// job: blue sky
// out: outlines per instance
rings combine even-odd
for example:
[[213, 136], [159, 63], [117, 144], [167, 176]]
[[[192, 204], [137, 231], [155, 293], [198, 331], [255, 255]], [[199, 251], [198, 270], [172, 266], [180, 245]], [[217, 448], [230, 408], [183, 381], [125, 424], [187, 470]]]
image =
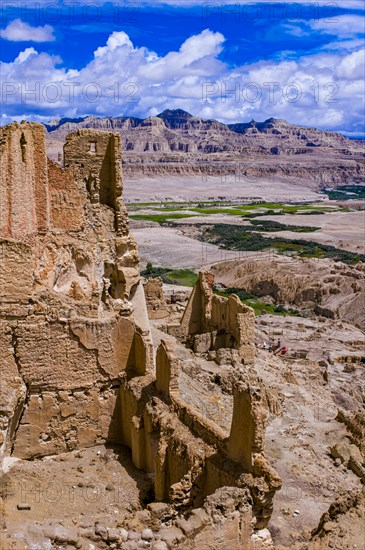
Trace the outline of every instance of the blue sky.
[[258, 2], [243, 0], [234, 2], [182, 0], [157, 1], [139, 0], [72, 2], [68, 0], [56, 0], [46, 4], [47, 9], [39, 9], [39, 2], [3, 0], [0, 27], [2, 94], [2, 123], [21, 118], [44, 121], [64, 116], [152, 116], [167, 108], [182, 108], [197, 116], [217, 119], [227, 123], [254, 119], [261, 120], [271, 117], [284, 118], [290, 122], [338, 131], [355, 136], [364, 135], [364, 67], [365, 5], [362, 0], [347, 0], [340, 3], [323, 0], [293, 0]]

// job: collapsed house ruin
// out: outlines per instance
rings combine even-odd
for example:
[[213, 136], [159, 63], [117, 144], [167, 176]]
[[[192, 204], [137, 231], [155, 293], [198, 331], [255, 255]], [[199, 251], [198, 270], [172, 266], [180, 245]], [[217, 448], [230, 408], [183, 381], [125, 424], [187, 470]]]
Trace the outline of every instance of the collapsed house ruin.
[[[259, 543], [250, 547], [253, 531], [266, 527], [271, 514], [274, 494], [281, 484], [279, 477], [268, 464], [264, 455], [265, 418], [258, 386], [239, 381], [235, 386], [232, 423], [228, 434], [181, 398], [178, 381], [180, 364], [170, 343], [162, 340], [155, 359], [144, 293], [140, 277], [137, 245], [129, 230], [126, 210], [122, 196], [121, 155], [120, 137], [116, 133], [82, 130], [69, 134], [64, 149], [64, 168], [46, 158], [44, 128], [39, 123], [10, 124], [0, 130], [1, 169], [0, 192], [0, 359], [1, 381], [0, 414], [1, 458], [12, 456], [24, 459], [33, 459], [106, 443], [127, 445], [131, 450], [133, 463], [153, 477], [155, 500], [171, 502], [178, 514], [200, 513], [199, 528], [185, 531], [191, 545], [180, 548], [203, 548], [202, 541], [219, 535], [214, 548], [225, 548], [229, 540], [231, 548], [261, 548]], [[229, 350], [247, 366], [254, 362], [254, 313], [233, 296], [228, 299], [213, 295], [210, 275], [201, 273], [181, 322], [181, 330], [196, 352]], [[226, 510], [219, 525], [203, 509], [208, 503], [217, 509], [224, 495]]]

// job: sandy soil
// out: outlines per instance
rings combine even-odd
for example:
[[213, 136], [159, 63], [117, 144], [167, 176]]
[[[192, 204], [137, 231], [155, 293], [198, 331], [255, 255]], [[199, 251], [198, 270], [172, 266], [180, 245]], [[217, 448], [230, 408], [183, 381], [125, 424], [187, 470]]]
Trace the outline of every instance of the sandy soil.
[[[226, 251], [214, 245], [203, 243], [194, 238], [196, 232], [194, 228], [196, 224], [209, 224], [224, 223], [234, 225], [249, 225], [248, 221], [239, 216], [230, 216], [218, 214], [203, 216], [196, 216], [177, 221], [185, 233], [177, 228], [160, 226], [156, 223], [142, 222], [131, 220], [131, 230], [139, 244], [142, 266], [151, 261], [153, 265], [168, 266], [179, 268], [199, 268], [208, 264], [215, 263], [226, 260], [253, 257], [262, 257], [263, 252], [244, 252]], [[278, 237], [289, 238], [295, 240], [301, 239], [313, 241], [355, 252], [364, 254], [365, 218], [365, 211], [360, 212], [331, 212], [323, 214], [264, 216], [257, 219], [262, 220], [271, 220], [290, 225], [313, 226], [322, 228], [316, 232], [300, 233], [290, 231], [266, 232], [261, 233], [269, 238]]]
[[266, 201], [314, 201], [319, 199], [319, 195], [303, 183], [296, 180], [276, 180], [274, 186], [272, 181], [255, 178], [247, 180], [235, 181], [234, 177], [222, 181], [222, 177], [216, 176], [164, 176], [150, 178], [137, 176], [133, 179], [125, 175], [124, 180], [124, 191], [123, 195], [126, 202], [144, 202], [164, 200], [175, 201], [184, 200], [197, 201], [201, 200], [246, 199], [262, 199]]
[[[328, 320], [314, 321], [291, 317], [264, 316], [258, 319], [257, 336], [259, 340], [280, 337], [283, 343], [289, 346], [289, 356], [282, 359], [274, 358], [267, 352], [259, 350], [255, 367], [267, 387], [278, 396], [279, 410], [269, 415], [266, 433], [266, 453], [272, 465], [277, 469], [283, 480], [283, 488], [275, 497], [273, 514], [269, 527], [276, 543], [289, 544], [293, 539], [304, 540], [307, 533], [314, 528], [320, 516], [339, 495], [361, 486], [359, 479], [344, 466], [337, 467], [329, 453], [330, 446], [341, 441], [346, 441], [347, 431], [336, 419], [338, 409], [357, 410], [362, 401], [362, 381], [364, 366], [360, 363], [354, 363], [351, 369], [339, 359], [359, 353], [359, 343], [363, 338], [363, 333], [347, 324]], [[316, 361], [336, 356], [337, 361], [332, 359], [327, 368], [328, 384], [322, 376], [324, 371]]]
[[[111, 528], [122, 527], [128, 528], [128, 523], [134, 518], [150, 488], [150, 482], [147, 475], [132, 464], [129, 450], [123, 446], [108, 450], [104, 445], [32, 461], [17, 460], [2, 479], [2, 492], [4, 499], [7, 530], [0, 541], [0, 548], [6, 550], [13, 548], [6, 536], [12, 534], [19, 542], [27, 541], [31, 549], [36, 550], [55, 548], [47, 536], [48, 531], [61, 523], [66, 530], [80, 528], [77, 548], [97, 548], [89, 544], [88, 531], [93, 528], [96, 521], [104, 523]], [[24, 502], [30, 506], [30, 510], [18, 510], [17, 506]], [[27, 544], [16, 548], [30, 548]], [[84, 528], [86, 539], [81, 535]], [[75, 547], [74, 543], [66, 548]], [[96, 547], [104, 548], [104, 544]]]
[[183, 235], [178, 229], [167, 227], [154, 226], [137, 229], [131, 228], [132, 232], [138, 242], [142, 268], [150, 261], [154, 266], [162, 266], [180, 268], [200, 268], [210, 264], [231, 259], [236, 259], [263, 256], [255, 252], [243, 252], [227, 251], [220, 249], [214, 245], [203, 243]]
[[[365, 247], [365, 211], [360, 212], [339, 212], [327, 213], [323, 215], [317, 215], [313, 214], [303, 215], [263, 216], [259, 220], [270, 220], [277, 221], [283, 224], [321, 227], [320, 231], [299, 234], [295, 232], [287, 231], [275, 232], [274, 235], [283, 237], [296, 239], [300, 238], [326, 244], [351, 251], [356, 252], [364, 253]], [[268, 237], [273, 236], [273, 233], [262, 233]]]

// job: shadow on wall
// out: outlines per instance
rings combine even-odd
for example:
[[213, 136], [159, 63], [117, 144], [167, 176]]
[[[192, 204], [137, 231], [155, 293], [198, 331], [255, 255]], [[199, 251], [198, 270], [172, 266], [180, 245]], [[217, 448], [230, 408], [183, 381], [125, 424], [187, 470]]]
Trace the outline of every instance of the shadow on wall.
[[100, 170], [100, 203], [108, 206], [112, 208], [115, 206], [116, 190], [115, 188], [116, 184], [115, 163], [114, 160], [115, 156], [114, 153], [115, 141], [113, 135], [108, 142], [106, 151], [102, 161], [102, 164]]

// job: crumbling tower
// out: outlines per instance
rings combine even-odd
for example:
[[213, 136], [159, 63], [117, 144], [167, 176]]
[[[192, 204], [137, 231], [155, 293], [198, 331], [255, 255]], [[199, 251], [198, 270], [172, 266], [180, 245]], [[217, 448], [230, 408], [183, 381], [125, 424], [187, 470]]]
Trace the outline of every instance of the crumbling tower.
[[91, 203], [96, 204], [103, 204], [115, 210], [116, 227], [118, 234], [127, 235], [129, 230], [127, 214], [122, 195], [123, 190], [122, 175], [121, 142], [120, 135], [116, 133], [100, 132], [84, 129], [68, 134], [64, 148], [64, 167], [72, 172], [76, 180], [84, 183]]

